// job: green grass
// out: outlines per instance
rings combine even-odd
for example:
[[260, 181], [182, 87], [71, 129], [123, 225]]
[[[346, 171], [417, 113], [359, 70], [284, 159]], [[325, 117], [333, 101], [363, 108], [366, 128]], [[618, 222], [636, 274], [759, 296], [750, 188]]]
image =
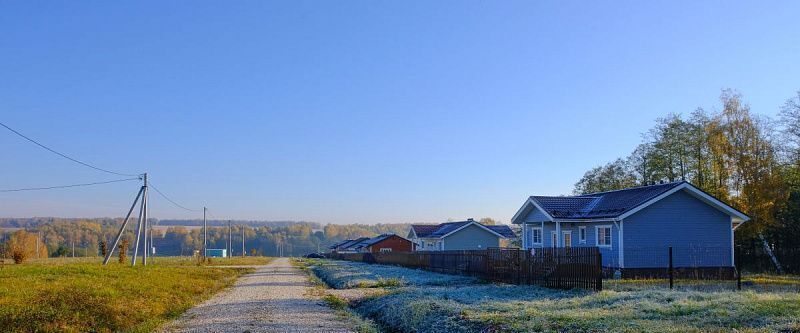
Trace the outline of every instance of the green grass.
[[269, 257], [254, 256], [252, 257], [239, 257], [217, 258], [207, 258], [204, 263], [193, 257], [155, 257], [154, 260], [156, 264], [189, 266], [195, 265], [218, 266], [240, 266], [265, 265], [272, 261], [275, 258]]
[[33, 261], [20, 265], [3, 265], [0, 269], [0, 332], [148, 332], [169, 320], [175, 318], [192, 306], [233, 283], [238, 276], [253, 270], [246, 268], [229, 268], [207, 267], [189, 264], [182, 258], [156, 258], [152, 261], [153, 265], [132, 267], [114, 262], [102, 267], [100, 258], [63, 258]]

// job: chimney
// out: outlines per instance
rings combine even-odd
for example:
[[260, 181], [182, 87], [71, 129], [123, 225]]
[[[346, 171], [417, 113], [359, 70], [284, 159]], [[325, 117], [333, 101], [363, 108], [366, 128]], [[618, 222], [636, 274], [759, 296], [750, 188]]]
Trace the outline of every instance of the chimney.
[[467, 221], [472, 222], [474, 221], [474, 218], [468, 218]]

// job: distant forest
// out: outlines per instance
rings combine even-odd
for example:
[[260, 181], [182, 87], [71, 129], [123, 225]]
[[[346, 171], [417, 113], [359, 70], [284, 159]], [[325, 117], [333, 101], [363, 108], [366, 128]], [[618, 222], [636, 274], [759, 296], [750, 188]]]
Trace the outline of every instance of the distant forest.
[[[276, 221], [231, 221], [232, 255], [242, 255], [242, 233], [244, 229], [245, 251], [249, 254], [272, 256], [281, 255], [287, 256], [302, 255], [319, 250], [324, 251], [327, 246], [335, 242], [345, 239], [378, 235], [384, 233], [395, 233], [405, 236], [409, 229], [409, 224], [377, 224], [373, 225], [361, 224], [322, 224], [310, 222]], [[69, 219], [65, 218], [0, 218], [0, 228], [5, 228], [4, 232], [0, 232], [0, 256], [8, 256], [7, 249], [10, 244], [19, 244], [30, 251], [29, 258], [36, 257], [36, 240], [39, 235], [40, 252], [50, 256], [72, 256], [74, 251], [74, 256], [94, 256], [100, 254], [100, 242], [104, 240], [111, 243], [123, 220], [118, 218]], [[182, 255], [191, 255], [202, 248], [202, 229], [196, 227], [202, 225], [202, 221], [164, 220], [151, 219], [151, 223], [157, 227], [153, 229], [153, 240], [157, 255], [169, 256]], [[208, 248], [227, 248], [229, 234], [228, 221], [209, 221], [208, 240]], [[129, 225], [125, 236], [133, 244], [133, 228]]]

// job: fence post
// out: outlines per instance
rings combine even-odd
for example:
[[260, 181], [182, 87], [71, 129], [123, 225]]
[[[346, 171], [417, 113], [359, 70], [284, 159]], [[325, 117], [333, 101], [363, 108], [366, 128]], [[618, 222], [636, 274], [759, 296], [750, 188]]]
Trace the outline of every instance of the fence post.
[[554, 251], [556, 262], [555, 271], [557, 286], [558, 289], [561, 289], [561, 282], [560, 257], [560, 248], [555, 248]]
[[595, 247], [597, 255], [597, 268], [596, 275], [597, 273], [596, 282], [596, 287], [595, 287], [597, 291], [602, 291], [602, 283], [603, 285], [602, 278], [602, 254], [597, 247], [596, 249]]
[[740, 247], [736, 247], [735, 250], [735, 267], [737, 278], [737, 290], [741, 291], [741, 274], [742, 276], [741, 269], [741, 264]]
[[668, 253], [669, 267], [669, 273], [668, 271], [669, 277], [669, 288], [673, 290], [673, 247], [671, 246], [670, 245]]

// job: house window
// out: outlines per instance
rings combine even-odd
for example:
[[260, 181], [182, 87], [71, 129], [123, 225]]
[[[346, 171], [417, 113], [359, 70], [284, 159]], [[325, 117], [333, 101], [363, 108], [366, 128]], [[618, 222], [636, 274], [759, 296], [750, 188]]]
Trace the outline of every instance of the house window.
[[586, 236], [587, 238], [586, 231], [586, 227], [584, 226], [580, 226], [579, 229], [579, 242], [582, 244], [586, 243]]
[[553, 248], [558, 247], [558, 234], [555, 232], [557, 231], [551, 231], [551, 244]]
[[392, 249], [390, 248], [380, 248], [380, 252], [383, 253], [392, 252]]
[[571, 235], [573, 234], [569, 231], [563, 231], [562, 234], [563, 239], [564, 247], [571, 247], [572, 245], [572, 240]]
[[611, 226], [596, 226], [597, 234], [597, 238], [596, 245], [600, 247], [611, 247], [612, 241], [611, 230]]
[[542, 228], [538, 227], [540, 228], [531, 228], [531, 243], [534, 244], [541, 245], [543, 240], [542, 233]]

